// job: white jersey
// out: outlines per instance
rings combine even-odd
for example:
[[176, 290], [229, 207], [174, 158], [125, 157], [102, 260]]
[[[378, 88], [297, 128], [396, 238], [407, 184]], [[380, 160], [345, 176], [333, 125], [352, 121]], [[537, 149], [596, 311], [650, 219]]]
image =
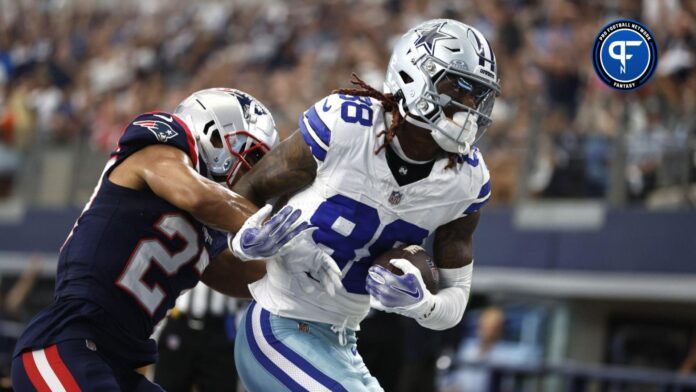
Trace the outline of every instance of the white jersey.
[[324, 293], [307, 295], [279, 262], [269, 262], [266, 277], [250, 285], [252, 296], [266, 309], [275, 314], [286, 317], [326, 323], [356, 329], [369, 310], [369, 297], [365, 288], [367, 272], [374, 258], [389, 249], [402, 244], [422, 244], [438, 227], [480, 209], [490, 196], [489, 173], [478, 149], [461, 158], [461, 162], [452, 168], [447, 169], [448, 159], [444, 158], [435, 162], [428, 177], [403, 186], [398, 185], [386, 161], [384, 149], [374, 154], [385, 139], [378, 134], [386, 129], [384, 111], [379, 102], [370, 98], [339, 95], [330, 95], [306, 111], [300, 119], [300, 130], [318, 164], [316, 179], [312, 184], [291, 198], [287, 203], [302, 210], [302, 217], [318, 227], [313, 236], [314, 241], [332, 256], [342, 271], [343, 286], [333, 298]]

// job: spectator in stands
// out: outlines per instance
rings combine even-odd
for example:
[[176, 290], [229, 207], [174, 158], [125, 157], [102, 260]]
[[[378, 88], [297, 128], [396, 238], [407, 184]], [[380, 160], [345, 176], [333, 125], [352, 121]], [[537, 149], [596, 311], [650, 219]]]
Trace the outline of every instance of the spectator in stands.
[[475, 338], [463, 342], [457, 355], [458, 360], [463, 362], [462, 367], [456, 371], [453, 377], [447, 381], [443, 389], [447, 392], [485, 392], [489, 391], [491, 372], [483, 365], [508, 364], [508, 360], [505, 356], [506, 352], [501, 352], [497, 344], [503, 336], [505, 321], [505, 313], [498, 307], [489, 307], [482, 311], [478, 320]]
[[[188, 92], [210, 86], [233, 85], [251, 92], [271, 105], [283, 137], [296, 128], [297, 114], [325, 91], [346, 84], [353, 70], [375, 86], [388, 59], [389, 43], [405, 27], [431, 17], [446, 16], [472, 24], [490, 36], [499, 55], [500, 73], [506, 90], [493, 116], [507, 118], [506, 128], [490, 129], [492, 140], [482, 142], [495, 181], [493, 201], [508, 202], [516, 197], [520, 168], [539, 167], [539, 156], [553, 157], [553, 180], [543, 170], [530, 178], [532, 194], [554, 197], [602, 197], [610, 184], [608, 165], [612, 162], [617, 130], [628, 125], [622, 115], [629, 103], [596, 80], [590, 61], [578, 61], [577, 53], [589, 53], [595, 33], [607, 19], [619, 15], [644, 18], [662, 46], [660, 66], [654, 80], [637, 94], [655, 97], [660, 100], [660, 125], [668, 133], [693, 134], [696, 87], [693, 75], [696, 11], [687, 1], [609, 3], [545, 0], [528, 3], [505, 0], [461, 2], [406, 0], [379, 2], [335, 2], [328, 5], [319, 1], [211, 3], [129, 1], [114, 3], [67, 1], [58, 3], [29, 0], [9, 6], [4, 2], [0, 14], [0, 100], [0, 119], [12, 119], [12, 144], [4, 144], [22, 155], [38, 134], [51, 143], [89, 140], [94, 147], [107, 154], [133, 111], [170, 108]], [[563, 140], [555, 140], [544, 152], [544, 140], [536, 144], [534, 135], [547, 128], [547, 113], [564, 113]], [[643, 106], [645, 99], [629, 104]], [[7, 121], [0, 121], [0, 127], [7, 129]]]
[[28, 260], [26, 268], [12, 286], [7, 292], [2, 291], [0, 298], [0, 391], [11, 391], [10, 368], [14, 346], [17, 338], [23, 329], [23, 324], [17, 324], [18, 319], [26, 323], [27, 317], [23, 310], [23, 305], [34, 287], [37, 281], [43, 262], [39, 256], [34, 255]]

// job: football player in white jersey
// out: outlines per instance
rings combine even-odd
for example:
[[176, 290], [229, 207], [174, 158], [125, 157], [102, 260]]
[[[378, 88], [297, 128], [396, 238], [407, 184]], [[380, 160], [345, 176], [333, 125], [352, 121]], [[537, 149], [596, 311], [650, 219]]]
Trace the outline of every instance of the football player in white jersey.
[[[404, 34], [395, 46], [387, 71], [383, 94], [355, 77], [360, 88], [339, 90], [315, 104], [299, 117], [299, 130], [266, 155], [233, 189], [259, 205], [273, 198], [292, 194], [287, 204], [302, 209], [302, 218], [317, 226], [311, 238], [332, 256], [342, 272], [342, 285], [332, 297], [317, 289], [312, 295], [296, 278], [296, 264], [277, 259], [267, 264], [267, 276], [249, 286], [255, 300], [247, 310], [237, 338], [235, 354], [240, 377], [250, 391], [308, 390], [313, 391], [382, 391], [357, 352], [355, 332], [371, 306], [416, 319], [423, 327], [440, 330], [453, 327], [461, 320], [469, 295], [473, 261], [472, 236], [479, 219], [479, 210], [490, 197], [490, 177], [480, 152], [472, 145], [488, 126], [495, 97], [500, 94], [495, 58], [488, 42], [478, 30], [454, 20], [438, 19], [422, 23]], [[379, 266], [371, 266], [373, 259], [388, 249], [403, 244], [420, 244], [434, 234], [434, 260], [440, 272], [440, 291], [434, 295], [426, 289], [419, 271], [404, 259], [391, 262], [406, 273], [400, 277]]]

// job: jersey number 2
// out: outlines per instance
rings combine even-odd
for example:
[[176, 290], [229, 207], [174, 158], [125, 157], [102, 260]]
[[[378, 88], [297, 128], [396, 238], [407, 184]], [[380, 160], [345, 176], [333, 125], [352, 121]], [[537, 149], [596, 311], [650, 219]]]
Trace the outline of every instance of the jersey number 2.
[[[180, 268], [192, 260], [199, 252], [198, 234], [193, 226], [183, 217], [179, 215], [165, 215], [155, 224], [155, 228], [171, 239], [178, 235], [185, 244], [183, 250], [173, 254], [157, 239], [151, 238], [141, 240], [136, 247], [124, 271], [115, 283], [134, 297], [143, 307], [152, 316], [165, 298], [165, 292], [156, 282], [151, 288], [143, 280], [144, 276], [154, 262], [169, 276], [174, 275]], [[204, 247], [195, 265], [196, 270], [201, 274], [210, 260], [207, 252]]]

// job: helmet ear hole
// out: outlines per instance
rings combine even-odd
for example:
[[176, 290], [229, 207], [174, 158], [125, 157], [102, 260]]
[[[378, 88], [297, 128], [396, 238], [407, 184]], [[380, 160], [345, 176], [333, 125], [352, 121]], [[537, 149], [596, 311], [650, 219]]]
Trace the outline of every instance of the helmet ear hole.
[[222, 139], [218, 130], [216, 129], [214, 130], [213, 130], [211, 135], [210, 137], [210, 141], [214, 148], [222, 148], [223, 144]]
[[399, 71], [399, 75], [404, 83], [407, 84], [409, 84], [413, 82], [414, 81], [413, 78], [404, 71], [402, 70], [403, 71]]
[[208, 133], [210, 128], [214, 125], [214, 120], [213, 122], [212, 120], [207, 123], [206, 123], [202, 132], [203, 132], [203, 134], [207, 136]]

